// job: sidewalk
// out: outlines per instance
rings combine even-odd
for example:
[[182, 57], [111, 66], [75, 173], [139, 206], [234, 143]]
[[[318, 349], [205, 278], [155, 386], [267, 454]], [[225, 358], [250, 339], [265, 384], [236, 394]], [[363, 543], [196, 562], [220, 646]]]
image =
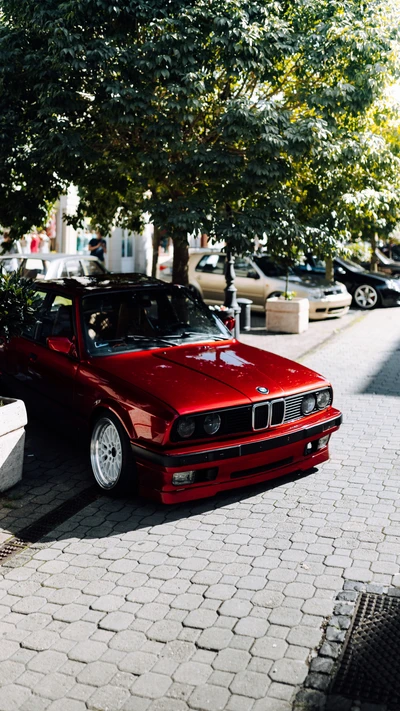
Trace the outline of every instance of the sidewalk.
[[[400, 436], [399, 432], [400, 372], [400, 310], [381, 309], [365, 314], [351, 312], [343, 319], [315, 323], [301, 336], [269, 335], [255, 328], [241, 339], [302, 361], [328, 377], [334, 385], [335, 405], [344, 412], [344, 424], [331, 440], [331, 460], [303, 477], [282, 479], [270, 486], [252, 487], [201, 502], [167, 508], [132, 499], [99, 498], [46, 534], [40, 541], [0, 566], [0, 711], [280, 711], [324, 709], [329, 676], [343, 644], [345, 615], [331, 616], [339, 601], [352, 612], [359, 589], [373, 589], [375, 593], [400, 592], [399, 526], [400, 514]], [[74, 448], [72, 441], [51, 435], [36, 423], [29, 428], [25, 481], [0, 499], [0, 521], [6, 535], [12, 535], [40, 515], [90, 486], [85, 450]], [[334, 639], [320, 648], [326, 630]], [[352, 708], [364, 711], [373, 707], [358, 703]]]
[[351, 309], [344, 317], [309, 322], [308, 330], [300, 334], [276, 334], [266, 331], [264, 314], [252, 313], [250, 332], [242, 332], [239, 338], [242, 342], [283, 356], [297, 361], [330, 338], [338, 334], [349, 326], [364, 318], [368, 313], [355, 309]]

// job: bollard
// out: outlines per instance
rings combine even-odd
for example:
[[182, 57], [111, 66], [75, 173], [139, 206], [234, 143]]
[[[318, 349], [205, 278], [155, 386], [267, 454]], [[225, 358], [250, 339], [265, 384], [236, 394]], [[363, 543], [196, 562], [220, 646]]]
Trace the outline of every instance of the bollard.
[[238, 298], [237, 302], [240, 308], [240, 316], [239, 314], [240, 322], [240, 331], [249, 331], [251, 327], [251, 308], [253, 301], [249, 299], [243, 298]]

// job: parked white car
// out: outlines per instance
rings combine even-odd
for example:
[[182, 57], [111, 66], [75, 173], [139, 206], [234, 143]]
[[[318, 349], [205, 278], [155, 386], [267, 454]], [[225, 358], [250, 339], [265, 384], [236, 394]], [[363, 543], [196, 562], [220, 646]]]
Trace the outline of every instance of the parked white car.
[[15, 271], [22, 267], [22, 274], [27, 277], [40, 280], [68, 277], [87, 276], [108, 272], [100, 260], [92, 256], [75, 254], [71, 255], [58, 253], [42, 254], [41, 253], [28, 255], [24, 254], [9, 254], [0, 256], [0, 268], [8, 272]]
[[[267, 298], [283, 294], [286, 289], [286, 273], [284, 268], [279, 266], [269, 256], [260, 254], [249, 257], [235, 257], [235, 283], [238, 298], [247, 298], [253, 301], [252, 310], [264, 312]], [[330, 282], [321, 277], [307, 274], [299, 276], [290, 270], [289, 275], [288, 290], [295, 293], [297, 297], [309, 298], [309, 320], [317, 320], [342, 316], [348, 312], [352, 298], [344, 285], [338, 282]], [[225, 254], [216, 252], [192, 253], [189, 258], [189, 286], [198, 292], [207, 304], [223, 304], [226, 283], [224, 274], [225, 262]]]

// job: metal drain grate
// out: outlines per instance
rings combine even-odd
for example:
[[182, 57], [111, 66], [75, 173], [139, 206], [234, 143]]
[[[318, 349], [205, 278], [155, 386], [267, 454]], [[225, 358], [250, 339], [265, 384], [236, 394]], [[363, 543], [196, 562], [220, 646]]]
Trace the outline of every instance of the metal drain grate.
[[62, 523], [101, 496], [96, 487], [89, 487], [76, 496], [69, 499], [56, 508], [33, 523], [21, 530], [18, 535], [10, 539], [5, 543], [0, 546], [0, 565], [6, 560], [20, 552], [46, 535], [54, 528]]
[[346, 639], [342, 659], [332, 686], [331, 692], [348, 698], [378, 704], [387, 704], [391, 709], [400, 707], [400, 657], [398, 653], [400, 634], [400, 599], [392, 596], [369, 593], [361, 593], [357, 603], [352, 625]]

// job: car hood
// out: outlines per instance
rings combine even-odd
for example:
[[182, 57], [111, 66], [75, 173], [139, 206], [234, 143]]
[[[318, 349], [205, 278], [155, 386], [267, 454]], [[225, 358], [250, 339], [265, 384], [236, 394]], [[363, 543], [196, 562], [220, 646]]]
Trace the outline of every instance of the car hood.
[[297, 284], [302, 287], [308, 289], [326, 289], [330, 287], [337, 286], [338, 283], [325, 279], [323, 275], [319, 275], [311, 273], [307, 273], [301, 275], [291, 274], [289, 277], [289, 283]]
[[[247, 404], [328, 385], [326, 380], [306, 367], [287, 359], [238, 342], [230, 342], [213, 345], [193, 344], [154, 351], [126, 353], [94, 359], [93, 364], [109, 375], [129, 383], [129, 393], [134, 388], [147, 392], [165, 403], [181, 414], [198, 410], [205, 410]], [[258, 387], [267, 389], [268, 393], [257, 392]]]

